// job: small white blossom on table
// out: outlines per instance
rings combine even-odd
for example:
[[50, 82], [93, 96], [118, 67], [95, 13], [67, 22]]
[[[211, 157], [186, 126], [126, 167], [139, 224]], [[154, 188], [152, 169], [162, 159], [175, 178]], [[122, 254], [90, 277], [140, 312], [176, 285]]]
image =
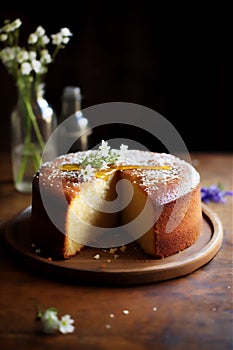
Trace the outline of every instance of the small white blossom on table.
[[44, 333], [49, 334], [56, 334], [57, 332], [61, 332], [62, 334], [66, 334], [74, 332], [75, 328], [73, 324], [75, 322], [74, 321], [69, 314], [67, 314], [63, 315], [59, 320], [58, 316], [58, 312], [56, 308], [50, 307], [43, 312], [39, 310], [38, 313], [37, 317], [42, 323], [42, 329]]
[[71, 316], [67, 314], [63, 316], [62, 316], [60, 321], [59, 322], [59, 331], [64, 334], [68, 333], [72, 333], [74, 331], [75, 327], [73, 326], [74, 320], [70, 317]]

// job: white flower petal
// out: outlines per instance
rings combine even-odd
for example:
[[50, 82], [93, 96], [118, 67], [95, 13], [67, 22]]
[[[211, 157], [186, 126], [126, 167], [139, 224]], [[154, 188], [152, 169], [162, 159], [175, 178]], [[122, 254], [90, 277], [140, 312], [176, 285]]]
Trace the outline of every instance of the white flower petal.
[[4, 33], [0, 34], [0, 41], [3, 42], [7, 40], [8, 39], [8, 35]]
[[73, 35], [67, 27], [63, 28], [61, 28], [60, 32], [62, 36], [72, 36]]
[[70, 40], [70, 38], [68, 37], [63, 37], [62, 42], [63, 44], [67, 44]]
[[63, 37], [61, 33], [59, 33], [51, 35], [52, 41], [53, 44], [56, 45], [61, 45], [62, 43]]
[[21, 73], [24, 75], [30, 75], [31, 71], [32, 71], [32, 67], [30, 63], [28, 62], [23, 62], [21, 66]]
[[34, 51], [29, 51], [28, 54], [29, 54], [29, 58], [31, 61], [36, 59], [36, 52]]
[[59, 328], [59, 320], [57, 316], [57, 312], [53, 310], [49, 309], [47, 309], [42, 316], [42, 317], [43, 330], [45, 333], [52, 334], [58, 330]]
[[80, 175], [83, 180], [86, 181], [90, 181], [94, 175], [94, 170], [89, 163], [84, 169], [81, 169]]
[[121, 144], [120, 149], [120, 154], [119, 154], [121, 159], [126, 157], [126, 153], [128, 149], [128, 145]]
[[50, 40], [48, 36], [46, 35], [45, 35], [41, 37], [41, 40], [43, 45], [47, 45], [48, 44]]
[[73, 318], [72, 320], [70, 316], [71, 315], [65, 314], [67, 315], [62, 316], [60, 321], [59, 322], [59, 331], [64, 334], [68, 333], [72, 333], [75, 329], [76, 328], [72, 325], [74, 322]]
[[102, 157], [106, 157], [108, 155], [110, 148], [110, 147], [106, 141], [102, 140], [101, 146], [99, 146], [99, 151], [100, 149], [101, 155]]
[[38, 40], [38, 35], [37, 37], [36, 33], [33, 33], [29, 35], [28, 40], [28, 44], [35, 44]]
[[45, 30], [42, 26], [38, 26], [35, 33], [40, 37], [41, 37], [45, 34]]
[[37, 60], [32, 60], [32, 62], [31, 62], [33, 70], [37, 73], [40, 73], [41, 71], [41, 62]]
[[17, 61], [20, 63], [27, 61], [29, 58], [29, 52], [23, 49], [19, 51], [17, 57]]

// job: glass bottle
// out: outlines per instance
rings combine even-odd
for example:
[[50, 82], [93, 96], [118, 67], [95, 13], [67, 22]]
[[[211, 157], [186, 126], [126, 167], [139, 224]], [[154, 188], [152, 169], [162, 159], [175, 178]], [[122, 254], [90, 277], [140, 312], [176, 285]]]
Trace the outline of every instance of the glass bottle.
[[[82, 98], [81, 91], [80, 87], [74, 86], [66, 86], [63, 90], [62, 99], [62, 103], [61, 114], [59, 119], [60, 129], [60, 140], [63, 140], [64, 144], [70, 145], [69, 152], [84, 151], [88, 149], [89, 143], [89, 137], [92, 132], [93, 131], [89, 130], [88, 120], [83, 114], [81, 110], [81, 102]], [[62, 146], [60, 143], [60, 153], [62, 153]], [[62, 121], [66, 122], [61, 127]]]
[[[44, 90], [40, 89], [36, 92], [33, 85], [30, 90], [18, 90], [18, 98], [16, 106], [11, 115], [11, 148], [12, 162], [13, 182], [16, 190], [23, 193], [31, 193], [32, 189], [32, 177], [41, 165], [41, 159], [45, 144], [52, 133], [55, 129], [57, 124], [57, 118], [55, 112], [45, 99], [44, 96]], [[54, 156], [50, 153], [47, 159], [52, 157]], [[54, 155], [57, 154], [55, 150]]]

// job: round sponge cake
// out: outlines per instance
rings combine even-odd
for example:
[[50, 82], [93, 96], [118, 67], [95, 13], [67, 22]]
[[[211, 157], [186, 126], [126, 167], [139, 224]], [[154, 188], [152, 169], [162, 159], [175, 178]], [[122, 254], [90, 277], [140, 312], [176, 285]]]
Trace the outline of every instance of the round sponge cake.
[[[113, 156], [109, 162], [104, 161], [97, 167], [92, 167], [95, 162], [99, 161], [98, 152], [94, 151], [78, 152], [60, 156], [52, 161], [44, 163], [35, 175], [33, 179], [31, 224], [32, 242], [51, 258], [58, 259], [67, 259], [79, 253], [87, 246], [92, 246], [106, 248], [129, 243], [136, 240], [144, 252], [154, 258], [163, 258], [177, 253], [194, 244], [199, 236], [202, 226], [202, 217], [199, 174], [192, 165], [176, 156], [170, 154], [136, 150], [124, 150], [124, 156], [120, 156], [120, 150], [114, 150]], [[115, 232], [122, 232], [117, 241]], [[92, 165], [88, 164], [88, 158]], [[85, 167], [80, 166], [85, 163]]]

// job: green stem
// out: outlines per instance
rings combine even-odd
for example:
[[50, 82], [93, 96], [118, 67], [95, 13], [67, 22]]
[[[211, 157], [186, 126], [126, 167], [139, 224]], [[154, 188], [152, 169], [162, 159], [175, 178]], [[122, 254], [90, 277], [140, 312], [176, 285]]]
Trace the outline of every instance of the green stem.
[[44, 149], [45, 144], [42, 137], [38, 124], [30, 102], [25, 96], [23, 96], [26, 109], [30, 118], [36, 134], [37, 139], [42, 150]]
[[25, 171], [27, 164], [28, 157], [26, 153], [25, 155], [25, 150], [27, 149], [27, 145], [25, 144], [24, 143], [23, 151], [23, 155], [21, 161], [19, 170], [17, 174], [16, 183], [17, 184], [22, 181]]
[[20, 164], [20, 166], [17, 174], [16, 183], [17, 184], [22, 181], [26, 168], [28, 159], [27, 152], [28, 148], [29, 149], [31, 138], [31, 123], [30, 119], [26, 117], [26, 129], [24, 142], [23, 146], [22, 157]]
[[[25, 107], [26, 117], [26, 132], [24, 142], [22, 159], [21, 160], [20, 167], [17, 176], [16, 180], [16, 184], [22, 181], [26, 168], [28, 160], [28, 156], [30, 156], [31, 138], [31, 124], [33, 127], [36, 135], [41, 151], [42, 151], [45, 145], [34, 113], [29, 99], [28, 98], [22, 91], [20, 91], [23, 101]], [[33, 150], [33, 156], [32, 161], [33, 159], [34, 170], [37, 171], [40, 166], [41, 162], [41, 156], [39, 151], [35, 150]]]

